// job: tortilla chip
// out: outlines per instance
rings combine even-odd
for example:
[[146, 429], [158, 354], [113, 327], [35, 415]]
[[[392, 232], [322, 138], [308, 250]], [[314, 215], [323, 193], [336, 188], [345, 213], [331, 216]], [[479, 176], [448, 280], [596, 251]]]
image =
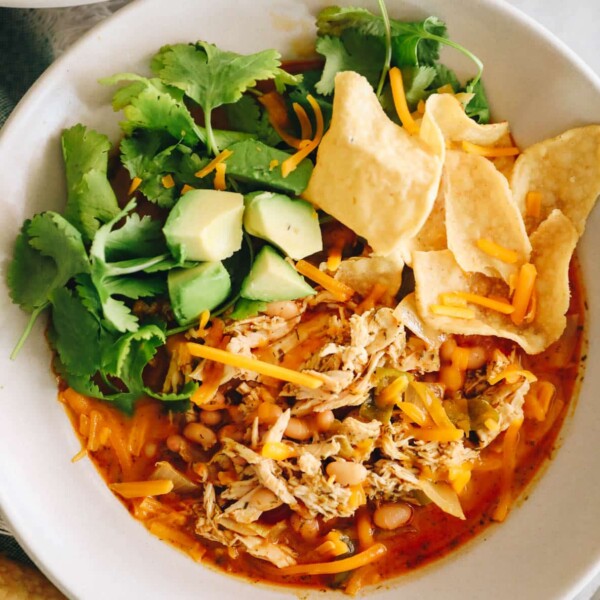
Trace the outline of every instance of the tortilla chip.
[[417, 136], [412, 136], [389, 119], [382, 109], [376, 96], [367, 80], [355, 72], [341, 72], [336, 77], [332, 119], [330, 128], [320, 144], [315, 168], [303, 197], [328, 213], [367, 240], [376, 254], [389, 254], [402, 239], [412, 237], [420, 230], [428, 216], [435, 200], [441, 174], [442, 163], [428, 145]]
[[[458, 151], [447, 151], [445, 169], [448, 181], [448, 189], [445, 206], [448, 247], [452, 251], [457, 262], [463, 270], [470, 272], [480, 272], [492, 277], [500, 276], [506, 281], [523, 263], [528, 261], [531, 251], [531, 245], [527, 235], [522, 217], [512, 198], [507, 180], [490, 161], [483, 157]], [[490, 240], [510, 250], [517, 251], [520, 260], [513, 264], [508, 264], [481, 251], [477, 246], [477, 241], [483, 238]]]
[[367, 296], [377, 282], [385, 285], [392, 296], [396, 295], [402, 283], [402, 277], [403, 263], [386, 257], [378, 256], [352, 258], [342, 261], [335, 273], [335, 279], [348, 285], [362, 296]]
[[431, 252], [414, 252], [413, 259], [417, 307], [422, 319], [430, 326], [446, 333], [473, 335], [494, 335], [516, 341], [528, 354], [536, 354], [544, 350], [560, 337], [566, 325], [565, 315], [569, 304], [569, 288], [568, 271], [570, 259], [578, 239], [577, 232], [568, 218], [556, 209], [540, 226], [531, 239], [532, 249], [531, 261], [537, 268], [536, 288], [538, 295], [538, 309], [533, 323], [519, 327], [513, 324], [509, 317], [492, 310], [469, 304], [475, 314], [475, 319], [464, 319], [435, 315], [430, 310], [430, 306], [439, 303], [439, 294], [446, 292], [472, 292], [483, 295], [507, 295], [508, 290], [505, 282], [478, 274], [470, 275], [462, 271], [450, 250]]
[[402, 257], [403, 261], [410, 266], [412, 265], [412, 251], [431, 251], [447, 249], [446, 222], [445, 223], [446, 216], [445, 207], [447, 188], [447, 177], [443, 173], [442, 176], [437, 196], [431, 211], [425, 223], [420, 231], [412, 238], [403, 241], [396, 250], [397, 254]]
[[438, 348], [444, 342], [447, 337], [445, 333], [436, 329], [422, 319], [418, 311], [416, 301], [415, 294], [411, 293], [404, 297], [394, 310], [394, 314], [404, 325], [408, 329], [414, 334], [425, 342], [430, 348]]
[[[540, 221], [544, 219], [556, 208], [560, 209], [573, 223], [579, 235], [583, 233], [586, 220], [600, 193], [600, 124], [570, 130], [554, 138], [540, 142], [526, 149], [516, 161], [511, 182], [514, 198], [522, 214], [526, 214], [526, 198], [529, 191], [541, 192], [542, 196]], [[533, 230], [539, 221], [528, 223], [528, 229]]]
[[433, 94], [426, 101], [423, 123], [429, 120], [434, 121], [439, 128], [445, 140], [452, 142], [468, 141], [475, 144], [489, 146], [496, 144], [508, 131], [509, 127], [507, 122], [483, 125], [477, 123], [466, 115], [462, 104], [457, 98], [450, 94]]

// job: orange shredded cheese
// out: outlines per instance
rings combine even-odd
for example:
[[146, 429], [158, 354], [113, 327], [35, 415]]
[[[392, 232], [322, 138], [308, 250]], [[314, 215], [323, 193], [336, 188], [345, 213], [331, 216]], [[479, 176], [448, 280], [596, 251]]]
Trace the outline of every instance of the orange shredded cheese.
[[519, 148], [514, 146], [506, 147], [500, 147], [482, 146], [466, 141], [462, 141], [462, 150], [468, 153], [491, 158], [496, 157], [515, 156], [519, 154], [520, 152]]
[[528, 308], [524, 318], [524, 321], [529, 324], [533, 322], [537, 313], [538, 297], [537, 289], [535, 287], [533, 290]]
[[454, 292], [444, 292], [439, 294], [439, 300], [440, 304], [448, 306], [463, 307], [467, 307], [467, 302], [464, 297], [461, 296]]
[[301, 130], [301, 140], [307, 140], [312, 138], [312, 125], [308, 116], [303, 106], [296, 102], [292, 103], [292, 107], [297, 117], [300, 124]]
[[359, 539], [359, 546], [361, 550], [365, 550], [374, 544], [374, 530], [373, 525], [368, 508], [364, 506], [357, 511], [357, 517], [356, 522], [358, 541]]
[[367, 503], [367, 499], [365, 491], [362, 484], [350, 486], [351, 494], [349, 500], [349, 506], [354, 509], [366, 504]]
[[408, 107], [404, 87], [401, 70], [397, 67], [392, 67], [389, 72], [390, 83], [395, 107], [398, 116], [403, 126], [409, 134], [418, 134], [419, 128], [412, 116]]
[[327, 556], [331, 558], [343, 555], [348, 553], [349, 549], [346, 543], [341, 538], [341, 534], [335, 530], [331, 530], [325, 537], [325, 541], [316, 548], [315, 551], [322, 556]]
[[342, 257], [342, 250], [339, 246], [334, 246], [329, 252], [326, 265], [329, 271], [335, 272], [341, 263]]
[[491, 385], [495, 385], [504, 379], [509, 383], [515, 383], [520, 377], [525, 378], [528, 382], [533, 382], [537, 381], [537, 377], [530, 371], [521, 368], [520, 365], [512, 364], [507, 366], [504, 370], [492, 375], [488, 379], [488, 383]]
[[421, 115], [423, 115], [425, 112], [425, 104], [424, 100], [420, 99], [417, 106], [417, 112]]
[[170, 174], [166, 174], [168, 175], [163, 176], [161, 180], [162, 185], [167, 189], [171, 189], [175, 186], [175, 182], [172, 175]]
[[477, 240], [476, 244], [479, 249], [490, 256], [508, 264], [513, 264], [517, 262], [519, 258], [519, 255], [516, 251], [508, 249], [486, 238], [482, 238]]
[[315, 282], [334, 295], [337, 300], [344, 302], [348, 300], [355, 294], [354, 290], [345, 284], [336, 280], [305, 260], [301, 259], [295, 265], [296, 270], [301, 274]]
[[281, 166], [281, 171], [284, 178], [297, 168], [301, 161], [317, 148], [322, 138], [324, 131], [324, 118], [320, 106], [313, 96], [309, 94], [307, 98], [315, 114], [316, 126], [316, 130], [314, 138], [310, 142], [305, 145], [303, 144], [297, 152], [283, 162]]
[[503, 521], [506, 517], [511, 501], [511, 493], [516, 463], [516, 453], [518, 442], [518, 434], [524, 419], [520, 418], [514, 420], [506, 431], [503, 443], [503, 461], [501, 479], [501, 489], [498, 504], [492, 516], [495, 521]]
[[463, 431], [456, 428], [449, 418], [442, 404], [442, 401], [429, 389], [427, 385], [421, 382], [412, 382], [411, 384], [419, 396], [434, 422], [439, 428], [453, 432], [459, 439], [462, 437]]
[[448, 470], [448, 479], [454, 490], [457, 494], [461, 494], [470, 480], [472, 472], [473, 464], [465, 462], [458, 466], [450, 466]]
[[434, 314], [440, 316], [446, 316], [455, 318], [468, 319], [475, 319], [475, 313], [472, 309], [464, 307], [458, 306], [434, 305], [430, 305], [429, 310]]
[[174, 485], [170, 479], [158, 479], [154, 480], [119, 483], [113, 483], [109, 485], [110, 489], [125, 498], [135, 498], [140, 497], [161, 495], [170, 493], [173, 489]]
[[542, 195], [541, 192], [535, 191], [529, 191], [526, 196], [525, 202], [526, 204], [526, 216], [538, 219], [540, 218], [541, 214]]
[[442, 94], [454, 94], [454, 89], [450, 83], [449, 83], [442, 86], [437, 89], [437, 93]]
[[475, 304], [508, 315], [512, 314], [515, 310], [513, 305], [506, 300], [500, 300], [468, 292], [455, 292], [456, 297], [462, 298], [468, 303]]
[[187, 184], [186, 184], [182, 187], [181, 191], [181, 195], [183, 195], [192, 190], [197, 189]]
[[271, 171], [276, 168], [280, 164], [279, 161], [280, 160], [274, 159], [270, 161], [269, 166], [269, 171]]
[[276, 90], [259, 96], [258, 100], [266, 109], [269, 121], [277, 133], [286, 144], [296, 149], [300, 148], [301, 140], [287, 133], [285, 130], [290, 125], [288, 116], [287, 107], [284, 99]]
[[411, 379], [408, 374], [403, 374], [398, 376], [395, 380], [385, 387], [377, 397], [377, 404], [383, 406], [391, 405], [397, 402], [406, 390]]
[[373, 309], [379, 300], [385, 295], [388, 290], [387, 286], [386, 286], [378, 282], [377, 281], [372, 288], [369, 293], [358, 306], [356, 310], [357, 314], [361, 314], [369, 310]]
[[419, 429], [415, 428], [409, 428], [408, 434], [418, 440], [428, 442], [436, 442], [443, 443], [455, 441], [459, 441], [463, 436], [464, 432], [462, 430], [454, 428], [454, 429], [434, 427], [432, 428], [423, 428]]
[[223, 161], [215, 166], [214, 189], [221, 191], [226, 190], [226, 183], [225, 176], [227, 165]]
[[266, 442], [261, 451], [261, 455], [265, 458], [269, 458], [275, 460], [285, 460], [298, 455], [295, 449], [287, 444], [282, 442]]
[[87, 450], [83, 445], [79, 452], [72, 457], [71, 462], [73, 463], [77, 462], [87, 455]]
[[534, 288], [537, 275], [537, 271], [534, 265], [529, 262], [521, 266], [512, 300], [514, 310], [511, 315], [511, 319], [515, 325], [522, 325], [529, 306]]
[[381, 543], [376, 543], [365, 550], [351, 557], [334, 561], [322, 563], [303, 564], [280, 568], [278, 572], [283, 575], [299, 575], [304, 574], [309, 575], [332, 574], [353, 570], [376, 561], [383, 557], [387, 551], [387, 547]]
[[259, 373], [266, 376], [290, 382], [294, 384], [312, 389], [318, 388], [323, 384], [323, 380], [313, 375], [303, 373], [275, 365], [259, 360], [239, 355], [220, 349], [204, 345], [189, 342], [186, 345], [191, 355], [197, 357], [206, 359], [224, 364]]
[[142, 182], [142, 179], [138, 177], [134, 177], [131, 182], [128, 192], [128, 195], [132, 195], [138, 189]]
[[234, 153], [230, 150], [224, 149], [212, 160], [204, 167], [194, 174], [199, 178], [203, 178], [213, 171], [217, 165], [221, 163], [231, 156]]

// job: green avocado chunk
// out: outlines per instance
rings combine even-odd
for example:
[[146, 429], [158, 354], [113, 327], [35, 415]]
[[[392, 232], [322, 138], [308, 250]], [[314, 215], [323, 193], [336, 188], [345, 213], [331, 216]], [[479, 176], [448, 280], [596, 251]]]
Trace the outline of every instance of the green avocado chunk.
[[245, 196], [244, 227], [249, 234], [266, 240], [276, 246], [293, 259], [298, 260], [322, 250], [323, 246], [318, 216], [312, 205], [304, 200], [295, 200], [283, 194], [268, 192], [255, 192]]
[[181, 263], [187, 261], [219, 261], [229, 257], [241, 247], [243, 234], [242, 227], [244, 207], [243, 196], [238, 193], [205, 189], [207, 190], [192, 190], [182, 196], [170, 212], [163, 229], [169, 248], [175, 258]]
[[289, 264], [270, 246], [264, 246], [259, 252], [249, 273], [242, 283], [240, 295], [244, 298], [269, 302], [288, 300], [292, 300], [315, 294], [315, 290], [297, 273], [293, 267]]
[[168, 275], [168, 288], [171, 305], [177, 322], [181, 325], [186, 325], [194, 322], [204, 310], [212, 310], [226, 300], [231, 291], [231, 282], [229, 273], [221, 262], [207, 262], [188, 269], [172, 269]]

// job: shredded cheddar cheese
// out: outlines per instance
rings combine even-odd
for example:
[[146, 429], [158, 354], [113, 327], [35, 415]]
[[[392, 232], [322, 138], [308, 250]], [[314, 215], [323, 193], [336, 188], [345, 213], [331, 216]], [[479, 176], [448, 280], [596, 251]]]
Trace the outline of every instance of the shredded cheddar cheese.
[[314, 138], [307, 143], [301, 145], [299, 150], [293, 155], [282, 163], [281, 167], [282, 177], [287, 177], [309, 154], [317, 148], [322, 138], [324, 131], [324, 118], [320, 106], [313, 96], [309, 94], [307, 98], [315, 114], [316, 124], [316, 132]]
[[341, 282], [336, 280], [305, 260], [301, 259], [296, 263], [295, 267], [298, 272], [318, 284], [331, 293], [340, 301], [344, 302], [350, 299], [356, 292], [347, 285]]
[[299, 149], [302, 140], [298, 139], [286, 132], [286, 130], [290, 125], [285, 101], [281, 95], [276, 90], [259, 96], [258, 100], [266, 109], [269, 121], [282, 140], [292, 148]]
[[225, 176], [227, 165], [223, 161], [215, 166], [214, 189], [221, 191], [226, 190], [226, 183]]
[[138, 189], [142, 182], [142, 179], [138, 177], [134, 177], [131, 182], [128, 192], [128, 196], [134, 194], [137, 189]]
[[455, 295], [463, 299], [468, 303], [474, 304], [508, 315], [512, 314], [516, 308], [507, 301], [499, 300], [467, 292], [455, 292]]
[[199, 178], [204, 178], [214, 170], [215, 170], [216, 166], [224, 161], [234, 153], [230, 150], [224, 149], [212, 160], [204, 167], [194, 174]]
[[415, 134], [419, 132], [419, 128], [412, 116], [408, 107], [402, 77], [402, 73], [398, 67], [392, 67], [389, 72], [390, 83], [395, 107], [398, 116], [403, 126], [409, 134]]
[[515, 325], [521, 325], [525, 318], [531, 299], [533, 293], [537, 275], [537, 271], [534, 265], [530, 263], [525, 263], [520, 269], [512, 300], [514, 310], [511, 315], [511, 319]]
[[312, 125], [308, 116], [303, 106], [296, 102], [292, 103], [292, 107], [297, 117], [300, 124], [301, 130], [301, 140], [307, 140], [312, 138]]
[[508, 249], [486, 238], [482, 238], [477, 240], [476, 244], [478, 248], [486, 254], [503, 262], [509, 264], [513, 264], [517, 262], [519, 258], [519, 255], [516, 251]]
[[174, 486], [173, 481], [166, 479], [158, 479], [154, 480], [119, 483], [114, 483], [109, 485], [110, 489], [126, 499], [149, 496], [153, 496], [167, 494], [172, 491]]
[[297, 385], [313, 389], [319, 388], [323, 384], [323, 380], [313, 375], [302, 373], [245, 356], [234, 354], [225, 350], [190, 342], [185, 345], [192, 356], [198, 357], [262, 374], [262, 375], [279, 379], [293, 383]]
[[187, 184], [186, 184], [182, 187], [181, 191], [181, 195], [183, 195], [192, 190], [197, 189]]
[[462, 150], [470, 154], [474, 154], [490, 158], [497, 157], [515, 156], [521, 153], [520, 152], [519, 148], [513, 146], [505, 147], [482, 146], [466, 141], [462, 141]]
[[535, 191], [529, 191], [526, 196], [525, 203], [526, 201], [526, 216], [536, 219], [540, 219], [541, 213], [542, 196], [541, 192]]
[[266, 442], [261, 451], [261, 456], [275, 460], [286, 460], [297, 455], [296, 449], [282, 442]]
[[170, 174], [166, 174], [168, 175], [163, 176], [161, 180], [162, 185], [167, 189], [171, 189], [175, 186], [175, 182], [172, 175]]

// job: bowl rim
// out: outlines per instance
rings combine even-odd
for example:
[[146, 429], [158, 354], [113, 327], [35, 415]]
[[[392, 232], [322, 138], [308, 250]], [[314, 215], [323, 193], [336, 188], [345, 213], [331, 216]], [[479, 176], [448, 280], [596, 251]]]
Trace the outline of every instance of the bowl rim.
[[[125, 5], [93, 27], [79, 38], [71, 47], [45, 70], [20, 100], [0, 130], [0, 149], [5, 138], [10, 138], [13, 130], [19, 128], [29, 112], [35, 109], [38, 97], [43, 91], [47, 81], [52, 80], [56, 74], [62, 71], [72, 55], [79, 52], [92, 38], [112, 29], [114, 22], [121, 20], [131, 13], [141, 11], [144, 5], [155, 0], [132, 0], [129, 4]], [[494, 11], [516, 21], [552, 47], [567, 59], [570, 64], [586, 79], [590, 82], [600, 95], [600, 76], [571, 48], [543, 25], [506, 0], [472, 0], [484, 6], [485, 10]], [[54, 584], [62, 592], [69, 597], [74, 596], [67, 581], [60, 581], [47, 564], [43, 556], [44, 552], [35, 546], [35, 539], [31, 531], [23, 531], [13, 525], [18, 519], [15, 514], [15, 507], [10, 500], [10, 495], [5, 493], [0, 485], [0, 514], [8, 525], [17, 541], [36, 565]], [[42, 8], [91, 4], [104, 0], [26, 0], [24, 4], [19, 0], [0, 0], [2, 7], [23, 7]], [[600, 553], [594, 563], [589, 565], [584, 576], [572, 582], [571, 589], [574, 597], [587, 587], [600, 573]], [[397, 579], [393, 578], [389, 582], [392, 586]], [[570, 419], [573, 415], [567, 414], [566, 419]], [[564, 432], [564, 423], [559, 436]], [[433, 569], [438, 561], [433, 562]], [[304, 0], [293, 0], [300, 3]]]

